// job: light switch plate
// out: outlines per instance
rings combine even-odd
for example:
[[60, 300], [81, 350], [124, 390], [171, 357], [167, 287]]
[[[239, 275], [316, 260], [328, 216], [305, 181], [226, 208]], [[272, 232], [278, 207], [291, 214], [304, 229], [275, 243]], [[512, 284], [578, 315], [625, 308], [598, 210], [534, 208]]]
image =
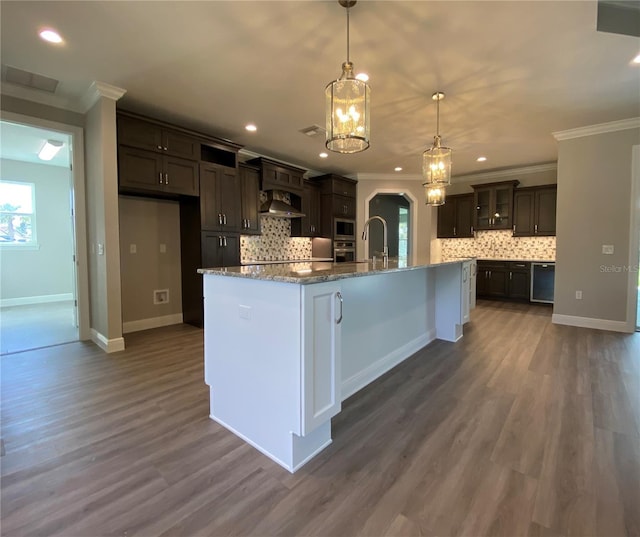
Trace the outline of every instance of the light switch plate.
[[605, 254], [610, 255], [614, 254], [614, 245], [602, 245], [602, 254]]
[[136, 254], [137, 252], [137, 245], [135, 244], [130, 244], [130, 253], [132, 254]]
[[160, 254], [161, 253], [166, 253], [166, 244], [162, 244], [162, 242], [159, 247]]

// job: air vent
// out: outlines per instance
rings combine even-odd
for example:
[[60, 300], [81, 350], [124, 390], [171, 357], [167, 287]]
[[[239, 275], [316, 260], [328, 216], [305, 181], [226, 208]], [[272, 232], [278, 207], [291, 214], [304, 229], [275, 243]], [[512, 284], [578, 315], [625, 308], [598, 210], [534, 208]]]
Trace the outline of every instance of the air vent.
[[325, 129], [317, 125], [312, 125], [312, 126], [302, 129], [299, 131], [309, 137], [312, 137], [323, 134], [327, 131]]
[[34, 89], [51, 93], [55, 93], [59, 81], [55, 79], [9, 66], [2, 65], [2, 80], [9, 83], [15, 84]]

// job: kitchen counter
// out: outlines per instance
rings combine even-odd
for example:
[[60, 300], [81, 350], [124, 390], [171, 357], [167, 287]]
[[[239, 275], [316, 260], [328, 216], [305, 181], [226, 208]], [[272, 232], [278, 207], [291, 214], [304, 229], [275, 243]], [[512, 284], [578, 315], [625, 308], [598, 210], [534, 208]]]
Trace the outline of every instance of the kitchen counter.
[[[470, 293], [475, 290], [471, 260], [452, 260], [436, 263], [392, 260], [386, 268], [382, 262], [344, 263], [309, 262], [203, 269], [205, 328], [204, 332], [205, 380], [210, 389], [210, 417], [288, 470], [294, 472], [331, 443], [331, 418], [340, 412], [343, 401], [437, 338], [454, 342], [463, 337], [463, 324], [469, 320]], [[421, 354], [419, 359], [429, 359], [429, 350]]]
[[313, 262], [333, 262], [333, 258], [307, 258], [305, 259], [276, 260], [250, 260], [242, 262], [241, 263], [242, 266], [251, 265], [257, 265], [280, 264], [292, 263]]
[[199, 273], [279, 282], [300, 284], [304, 285], [356, 277], [368, 276], [375, 274], [407, 271], [439, 266], [446, 264], [459, 263], [468, 258], [459, 258], [447, 260], [440, 260], [434, 263], [427, 260], [418, 260], [414, 261], [401, 258], [390, 258], [386, 266], [381, 259], [350, 263], [340, 263], [308, 261], [246, 265], [235, 267], [211, 268], [203, 268], [198, 270]]

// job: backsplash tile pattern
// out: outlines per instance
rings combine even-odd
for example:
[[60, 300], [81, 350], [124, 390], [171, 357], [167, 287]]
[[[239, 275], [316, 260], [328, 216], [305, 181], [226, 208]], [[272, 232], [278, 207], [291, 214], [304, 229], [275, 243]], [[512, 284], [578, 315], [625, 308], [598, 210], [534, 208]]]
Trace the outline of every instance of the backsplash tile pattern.
[[441, 253], [443, 258], [462, 257], [476, 257], [482, 259], [503, 259], [555, 261], [556, 253], [556, 237], [513, 237], [511, 230], [498, 230], [494, 231], [478, 231], [475, 238], [461, 239], [441, 239]]

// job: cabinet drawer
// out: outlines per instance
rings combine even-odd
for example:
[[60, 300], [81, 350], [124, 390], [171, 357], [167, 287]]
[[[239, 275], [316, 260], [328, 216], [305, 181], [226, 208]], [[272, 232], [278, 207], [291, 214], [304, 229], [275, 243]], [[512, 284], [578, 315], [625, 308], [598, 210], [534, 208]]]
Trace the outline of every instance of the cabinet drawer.
[[356, 198], [356, 184], [342, 179], [334, 178], [331, 181], [331, 190], [333, 194], [354, 198]]
[[529, 271], [530, 267], [530, 263], [526, 262], [522, 262], [516, 261], [514, 262], [509, 262], [509, 270], [514, 271]]
[[482, 269], [498, 268], [502, 268], [506, 269], [508, 266], [508, 262], [504, 261], [484, 260], [477, 260], [477, 267], [479, 272]]

